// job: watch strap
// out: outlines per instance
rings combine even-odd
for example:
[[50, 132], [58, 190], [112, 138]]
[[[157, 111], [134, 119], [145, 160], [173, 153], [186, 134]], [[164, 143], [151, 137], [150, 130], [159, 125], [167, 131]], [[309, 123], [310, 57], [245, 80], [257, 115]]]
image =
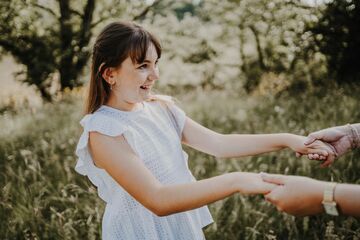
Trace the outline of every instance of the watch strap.
[[337, 183], [336, 182], [332, 182], [330, 183], [325, 186], [323, 198], [323, 202], [334, 202], [334, 191]]

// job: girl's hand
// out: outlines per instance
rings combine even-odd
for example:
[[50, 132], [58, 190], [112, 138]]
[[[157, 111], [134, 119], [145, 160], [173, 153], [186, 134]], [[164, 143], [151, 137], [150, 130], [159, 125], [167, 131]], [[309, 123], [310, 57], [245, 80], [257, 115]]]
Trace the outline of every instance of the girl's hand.
[[304, 143], [306, 139], [306, 137], [296, 135], [292, 135], [291, 139], [289, 139], [289, 141], [288, 146], [297, 153], [297, 156], [302, 155], [308, 155], [310, 160], [315, 160], [324, 161], [321, 165], [322, 167], [326, 167], [333, 163], [335, 158], [336, 158], [336, 152], [335, 150], [330, 144], [323, 142], [319, 140], [314, 141], [310, 144], [306, 145]]
[[264, 182], [261, 177], [260, 174], [257, 173], [239, 172], [237, 176], [236, 184], [237, 186], [238, 192], [242, 194], [266, 194], [272, 191], [278, 185], [272, 183]]

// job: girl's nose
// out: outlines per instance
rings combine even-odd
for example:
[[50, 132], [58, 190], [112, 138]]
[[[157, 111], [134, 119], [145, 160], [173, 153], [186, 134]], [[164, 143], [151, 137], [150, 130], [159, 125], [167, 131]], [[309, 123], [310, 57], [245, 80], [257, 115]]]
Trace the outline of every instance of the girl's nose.
[[159, 78], [159, 71], [157, 67], [153, 69], [149, 76], [149, 78], [153, 81], [158, 80]]

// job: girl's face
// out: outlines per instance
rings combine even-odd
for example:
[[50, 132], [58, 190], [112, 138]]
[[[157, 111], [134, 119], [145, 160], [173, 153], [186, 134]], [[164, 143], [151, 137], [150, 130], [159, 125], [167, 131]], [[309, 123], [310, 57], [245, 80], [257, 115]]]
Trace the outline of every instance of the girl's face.
[[110, 102], [120, 108], [127, 110], [132, 109], [136, 104], [141, 102], [149, 98], [151, 89], [156, 81], [159, 77], [159, 72], [157, 64], [158, 62], [158, 56], [155, 48], [153, 44], [150, 44], [148, 49], [146, 55], [145, 59], [143, 63], [133, 63], [130, 57], [125, 60], [118, 69], [113, 70], [112, 75], [115, 81], [115, 84], [112, 89], [109, 101]]

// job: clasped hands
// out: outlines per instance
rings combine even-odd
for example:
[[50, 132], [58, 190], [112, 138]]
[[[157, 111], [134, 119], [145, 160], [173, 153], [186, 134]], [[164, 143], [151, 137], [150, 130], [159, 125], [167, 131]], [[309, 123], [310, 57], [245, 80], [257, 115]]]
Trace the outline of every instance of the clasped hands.
[[[327, 183], [307, 177], [297, 176], [291, 176], [276, 174], [261, 173], [253, 177], [255, 189], [253, 193], [258, 190], [264, 194], [266, 200], [275, 205], [279, 211], [283, 211], [293, 215], [311, 215], [319, 213], [323, 211], [322, 203], [323, 192]], [[340, 126], [321, 130], [310, 134], [307, 138], [304, 137], [303, 145], [290, 146], [296, 153], [298, 157], [305, 155], [311, 160], [318, 160], [323, 161], [321, 166], [326, 167], [333, 163], [335, 158], [341, 156], [351, 148], [351, 142], [345, 126]]]

